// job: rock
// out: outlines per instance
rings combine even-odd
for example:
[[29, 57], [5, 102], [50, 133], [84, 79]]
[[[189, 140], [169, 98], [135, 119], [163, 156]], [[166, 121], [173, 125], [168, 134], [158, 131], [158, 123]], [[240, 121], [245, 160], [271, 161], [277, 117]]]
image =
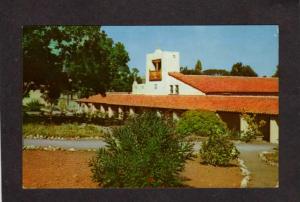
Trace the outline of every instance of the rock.
[[75, 151], [75, 149], [74, 148], [70, 148], [69, 151]]

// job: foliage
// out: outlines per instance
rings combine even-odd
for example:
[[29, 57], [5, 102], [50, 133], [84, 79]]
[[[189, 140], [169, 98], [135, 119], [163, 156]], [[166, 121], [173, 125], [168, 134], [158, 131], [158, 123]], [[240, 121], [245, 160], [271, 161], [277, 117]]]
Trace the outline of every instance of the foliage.
[[201, 74], [202, 68], [202, 64], [200, 60], [197, 60], [196, 65], [195, 63], [195, 68], [194, 69], [197, 74]]
[[[124, 80], [127, 82], [130, 75], [127, 64], [129, 58], [124, 46], [120, 43], [114, 44], [113, 40], [107, 37], [104, 31], [101, 31], [99, 26], [28, 26], [23, 28], [23, 37], [24, 73], [23, 95], [27, 95], [30, 89], [41, 89], [45, 95], [45, 99], [54, 105], [63, 90], [72, 90], [78, 93], [79, 97], [85, 97], [90, 95], [99, 93], [103, 94], [108, 90], [116, 88], [113, 83], [117, 80]], [[125, 82], [121, 82], [118, 88]]]
[[274, 77], [279, 77], [279, 66], [277, 64], [276, 68], [276, 72], [271, 76]]
[[140, 75], [139, 77], [139, 70], [136, 68], [132, 68], [131, 70], [131, 74], [130, 77], [131, 75], [131, 80], [134, 81], [134, 80], [137, 81], [138, 85], [139, 84], [143, 83], [143, 79]]
[[25, 111], [40, 111], [41, 109], [44, 105], [43, 104], [38, 101], [40, 100], [34, 99], [32, 100], [25, 105], [24, 108]]
[[226, 71], [228, 70], [222, 69], [209, 69], [202, 71], [203, 76], [204, 75], [208, 75], [221, 76], [230, 76], [230, 72]]
[[26, 123], [24, 124], [23, 125], [23, 136], [27, 137], [30, 136], [37, 136], [37, 135], [45, 137], [62, 137], [66, 138], [83, 137], [89, 137], [93, 136], [93, 137], [97, 136], [99, 137], [103, 136], [103, 132], [95, 125], [91, 124], [75, 124], [77, 123], [69, 124], [62, 124], [58, 125], [52, 124], [30, 123]]
[[96, 157], [91, 160], [90, 164], [93, 175], [93, 180], [101, 185], [105, 187], [167, 187], [178, 186], [182, 183], [178, 173], [183, 170], [184, 166], [186, 160], [191, 158], [192, 154], [192, 144], [184, 140], [184, 137], [175, 133], [171, 126], [172, 121], [163, 120], [154, 113], [148, 112], [129, 119], [124, 126], [114, 130], [112, 134], [105, 135], [106, 148], [100, 148]]
[[63, 99], [60, 99], [58, 102], [58, 107], [61, 113], [61, 114], [65, 114], [67, 110], [67, 101]]
[[232, 67], [230, 74], [233, 76], [243, 76], [256, 77], [258, 76], [256, 72], [248, 65], [243, 65], [243, 64], [239, 62], [239, 63], [234, 64]]
[[180, 71], [182, 74], [189, 75], [200, 75], [201, 73], [196, 71], [193, 69], [191, 69], [186, 66], [187, 67], [180, 67]]
[[228, 138], [230, 138], [232, 140], [240, 140], [241, 136], [241, 132], [239, 130], [233, 129], [232, 130], [228, 130], [227, 132]]
[[241, 132], [241, 140], [247, 142], [249, 142], [252, 138], [253, 140], [256, 136], [260, 136], [263, 135], [261, 129], [266, 123], [266, 121], [262, 120], [258, 123], [257, 124], [256, 118], [256, 114], [248, 114], [244, 113], [240, 116], [246, 121], [247, 125], [247, 129], [246, 130]]
[[209, 136], [208, 140], [204, 141], [201, 147], [200, 152], [201, 159], [202, 159], [204, 163], [206, 163], [217, 166], [225, 166], [229, 164], [231, 160], [237, 159], [240, 153], [234, 145], [233, 143], [228, 140], [226, 136], [219, 132], [217, 132], [210, 136]]
[[226, 131], [227, 126], [226, 125], [214, 112], [206, 111], [190, 110], [192, 111], [187, 111], [183, 113], [181, 118], [176, 124], [176, 131], [181, 134], [187, 135], [191, 135], [194, 134], [200, 136], [209, 136], [215, 133], [216, 130], [219, 130], [225, 133]]

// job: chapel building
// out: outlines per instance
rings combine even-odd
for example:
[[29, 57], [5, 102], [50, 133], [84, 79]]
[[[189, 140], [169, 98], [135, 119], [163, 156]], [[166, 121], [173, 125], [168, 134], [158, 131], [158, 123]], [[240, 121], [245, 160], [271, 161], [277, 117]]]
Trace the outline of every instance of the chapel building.
[[279, 94], [279, 89], [278, 78], [254, 77], [226, 76], [192, 75], [185, 75], [180, 72], [180, 57], [179, 52], [164, 51], [158, 49], [151, 53], [146, 55], [146, 74], [145, 83], [139, 84], [135, 81], [132, 86], [132, 92], [119, 92], [110, 92], [103, 96], [99, 94], [78, 100], [82, 107], [86, 109], [99, 110], [107, 113], [109, 117], [116, 116], [121, 119], [148, 110], [155, 110], [159, 116], [170, 116], [174, 119], [179, 119], [181, 114], [187, 110], [207, 110], [216, 112], [227, 125], [230, 130], [243, 131], [247, 129], [247, 123], [240, 115], [244, 113], [256, 114], [258, 120], [265, 120], [266, 124], [262, 129], [264, 136], [264, 140], [273, 143], [278, 144], [279, 134], [279, 102], [278, 98]]

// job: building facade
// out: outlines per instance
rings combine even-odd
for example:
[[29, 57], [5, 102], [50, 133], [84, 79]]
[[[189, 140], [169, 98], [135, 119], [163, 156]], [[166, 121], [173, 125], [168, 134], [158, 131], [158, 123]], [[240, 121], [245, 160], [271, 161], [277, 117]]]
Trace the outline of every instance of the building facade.
[[263, 127], [264, 140], [274, 143], [278, 143], [279, 135], [278, 100], [279, 91], [277, 78], [246, 77], [230, 76], [185, 75], [180, 72], [180, 56], [178, 52], [163, 51], [158, 49], [146, 56], [146, 76], [145, 83], [139, 84], [135, 81], [132, 86], [132, 92], [128, 93], [109, 93], [105, 96], [97, 95], [78, 100], [82, 107], [86, 109], [98, 110], [107, 113], [109, 117], [116, 116], [122, 119], [128, 115], [132, 115], [147, 110], [155, 110], [158, 115], [166, 115], [171, 116], [175, 119], [179, 119], [181, 114], [187, 110], [207, 110], [216, 112], [228, 126], [230, 130], [243, 131], [247, 130], [247, 122], [239, 116], [243, 113], [257, 114], [257, 120], [265, 120], [267, 124]]

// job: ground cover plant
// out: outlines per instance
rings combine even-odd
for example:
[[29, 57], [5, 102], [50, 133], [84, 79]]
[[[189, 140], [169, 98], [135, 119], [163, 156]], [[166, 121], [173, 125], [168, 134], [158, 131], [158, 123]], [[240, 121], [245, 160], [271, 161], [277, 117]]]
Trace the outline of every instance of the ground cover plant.
[[74, 123], [70, 124], [62, 124], [58, 125], [54, 124], [30, 123], [26, 123], [24, 124], [23, 125], [23, 135], [24, 137], [33, 136], [42, 136], [46, 138], [49, 137], [61, 137], [65, 138], [80, 137], [99, 137], [103, 136], [103, 132], [96, 125], [90, 124], [78, 124]]
[[108, 147], [99, 149], [95, 158], [90, 161], [91, 170], [93, 174], [92, 179], [101, 186], [106, 187], [156, 187], [173, 187], [182, 185], [182, 180], [178, 175], [184, 168], [185, 162], [192, 157], [192, 144], [186, 141], [185, 137], [175, 132], [170, 121], [164, 120], [151, 111], [137, 116], [128, 120], [123, 127], [114, 130], [112, 134], [107, 134], [104, 139]]
[[187, 111], [183, 113], [181, 118], [176, 124], [176, 131], [181, 134], [187, 135], [208, 136], [209, 136], [214, 133], [214, 129], [217, 127], [220, 130], [225, 133], [227, 127], [225, 123], [221, 120], [221, 118], [216, 115], [216, 113], [208, 111], [192, 110], [191, 111]]

